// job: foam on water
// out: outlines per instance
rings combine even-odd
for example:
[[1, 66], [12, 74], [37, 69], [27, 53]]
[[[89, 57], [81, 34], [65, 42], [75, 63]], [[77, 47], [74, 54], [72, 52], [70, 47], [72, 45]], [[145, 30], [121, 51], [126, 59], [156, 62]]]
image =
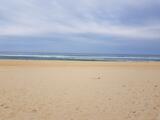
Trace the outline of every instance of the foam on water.
[[63, 53], [57, 54], [59, 53], [0, 53], [0, 59], [23, 59], [30, 60], [28, 59], [35, 60], [78, 60], [95, 61], [160, 61], [160, 55], [130, 55], [114, 54], [83, 54]]

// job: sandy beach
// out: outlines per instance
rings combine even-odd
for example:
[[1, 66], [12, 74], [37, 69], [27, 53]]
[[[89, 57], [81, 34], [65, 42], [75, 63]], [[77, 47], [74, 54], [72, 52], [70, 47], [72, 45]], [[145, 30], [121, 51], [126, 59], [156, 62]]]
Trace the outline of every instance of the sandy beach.
[[96, 62], [64, 61], [31, 61], [9, 60], [1, 60], [0, 63], [0, 120], [160, 120], [160, 62]]

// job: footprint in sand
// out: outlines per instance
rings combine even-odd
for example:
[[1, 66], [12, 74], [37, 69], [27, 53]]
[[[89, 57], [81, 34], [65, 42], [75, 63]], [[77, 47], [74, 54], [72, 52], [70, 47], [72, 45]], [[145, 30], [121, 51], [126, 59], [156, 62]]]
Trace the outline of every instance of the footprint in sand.
[[36, 113], [38, 110], [36, 109], [32, 109], [32, 112]]
[[5, 104], [1, 104], [0, 106], [2, 107], [6, 105]]
[[99, 80], [102, 78], [100, 77], [95, 77], [91, 79]]
[[75, 110], [78, 111], [79, 111], [79, 107], [76, 107]]
[[127, 85], [122, 85], [123, 88], [127, 87], [125, 86]]
[[5, 104], [1, 104], [0, 107], [5, 108], [3, 109], [8, 109], [10, 107]]
[[157, 86], [159, 85], [154, 85], [155, 88], [159, 87]]
[[5, 106], [4, 109], [8, 109], [9, 107], [10, 106]]

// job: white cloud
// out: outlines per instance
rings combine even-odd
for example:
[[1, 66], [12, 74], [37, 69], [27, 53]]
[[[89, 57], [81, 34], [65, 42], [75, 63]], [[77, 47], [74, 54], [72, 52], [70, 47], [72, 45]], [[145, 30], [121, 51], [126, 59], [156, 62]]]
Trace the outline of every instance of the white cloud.
[[[115, 21], [119, 21], [119, 16], [125, 12], [128, 7], [137, 8], [146, 8], [152, 4], [152, 0], [145, 1], [147, 0], [142, 0], [138, 2], [133, 0], [111, 0], [113, 1], [107, 0], [67, 0], [69, 1], [63, 0], [26, 0], [0, 0], [1, 3], [0, 8], [0, 18], [2, 17], [4, 19], [3, 23], [7, 18], [6, 24], [0, 25], [0, 36], [44, 36], [56, 34], [58, 33], [63, 34], [86, 34], [84, 33], [102, 34], [107, 36], [120, 37], [130, 38], [147, 39], [160, 39], [160, 23], [153, 24], [150, 22], [144, 20], [144, 24], [138, 26], [123, 24]], [[159, 0], [155, 0], [155, 3], [159, 4]], [[99, 18], [99, 15], [105, 17], [103, 18]]]

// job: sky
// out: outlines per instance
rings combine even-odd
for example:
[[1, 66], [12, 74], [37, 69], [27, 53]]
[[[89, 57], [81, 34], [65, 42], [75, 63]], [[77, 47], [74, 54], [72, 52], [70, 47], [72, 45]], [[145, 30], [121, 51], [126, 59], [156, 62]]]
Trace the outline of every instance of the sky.
[[7, 51], [30, 52], [40, 52], [81, 53], [100, 53], [123, 54], [160, 54], [160, 0], [93, 0], [0, 0], [0, 52]]

